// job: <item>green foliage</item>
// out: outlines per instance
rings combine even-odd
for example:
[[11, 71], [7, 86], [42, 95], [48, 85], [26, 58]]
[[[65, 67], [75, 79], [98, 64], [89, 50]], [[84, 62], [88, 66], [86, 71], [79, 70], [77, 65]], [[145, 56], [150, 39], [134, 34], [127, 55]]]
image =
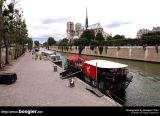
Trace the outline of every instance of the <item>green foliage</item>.
[[113, 37], [114, 40], [125, 39], [125, 36], [124, 35], [120, 35], [118, 34]]
[[34, 41], [34, 44], [37, 46], [39, 46], [40, 42], [39, 44], [39, 41], [35, 40], [37, 41]]
[[141, 46], [142, 44], [141, 39], [123, 39], [119, 40], [109, 40], [105, 41], [105, 45], [108, 46]]
[[118, 52], [120, 50], [120, 46], [118, 46], [117, 49]]
[[157, 55], [159, 51], [158, 50], [158, 45], [155, 45], [155, 48]]
[[[0, 46], [3, 39], [3, 44], [5, 45], [6, 51], [6, 64], [8, 61], [8, 54], [9, 50], [8, 50], [11, 45], [16, 45], [14, 51], [15, 49], [15, 58], [19, 56], [20, 55], [25, 52], [25, 47], [24, 47], [28, 42], [28, 32], [27, 27], [25, 21], [22, 16], [23, 16], [23, 12], [17, 12], [20, 11], [14, 8], [16, 7], [14, 7], [16, 3], [13, 2], [13, 1], [9, 3], [7, 2], [6, 1], [4, 5], [3, 3], [7, 0], [1, 0], [0, 3]], [[1, 58], [1, 53], [0, 55], [0, 60]], [[1, 65], [1, 60], [0, 63]], [[2, 35], [3, 33], [3, 37]], [[30, 47], [29, 45], [28, 47]]]
[[151, 32], [149, 33], [143, 34], [141, 38], [142, 42], [142, 44], [147, 44], [149, 46], [156, 45], [160, 44], [160, 32]]
[[90, 49], [93, 51], [96, 46], [92, 45], [90, 45]]
[[44, 46], [48, 46], [48, 42], [44, 42], [43, 45]]
[[99, 52], [101, 55], [103, 51], [103, 46], [98, 46]]
[[104, 41], [104, 38], [101, 32], [98, 32], [95, 38], [95, 40], [100, 44], [98, 45], [103, 45]]
[[58, 46], [68, 46], [68, 39], [65, 38], [63, 39], [58, 42]]
[[72, 46], [70, 46], [70, 50], [72, 50]]
[[32, 38], [28, 38], [28, 49], [32, 49], [33, 43]]
[[47, 43], [48, 41], [48, 46], [51, 46], [55, 44], [56, 42], [53, 37], [49, 37]]
[[79, 54], [80, 56], [82, 52], [85, 47], [86, 46], [79, 46]]
[[95, 35], [94, 30], [90, 29], [86, 29], [88, 30], [85, 30], [82, 34], [80, 38], [83, 42], [84, 40], [87, 46], [90, 44], [91, 40], [94, 40], [95, 39]]
[[112, 36], [108, 36], [107, 39], [108, 40], [112, 40], [114, 38]]
[[143, 46], [144, 53], [146, 50], [147, 45], [145, 43]]
[[68, 52], [69, 46], [65, 46], [65, 50], [67, 50]]
[[21, 48], [19, 44], [16, 44], [14, 48], [14, 58], [16, 59], [18, 56], [19, 51], [20, 53]]
[[89, 45], [89, 41], [85, 38], [79, 38], [81, 39], [77, 39], [73, 41], [73, 45], [76, 46], [88, 46]]

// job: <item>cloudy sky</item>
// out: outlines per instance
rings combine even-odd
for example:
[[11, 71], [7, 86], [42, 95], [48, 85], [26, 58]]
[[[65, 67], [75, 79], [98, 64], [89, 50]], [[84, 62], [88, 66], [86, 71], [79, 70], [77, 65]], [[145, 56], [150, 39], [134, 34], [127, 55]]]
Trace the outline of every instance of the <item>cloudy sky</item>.
[[125, 37], [135, 38], [138, 30], [144, 28], [148, 29], [152, 29], [154, 25], [154, 27], [160, 26], [160, 9], [159, 4], [160, 6], [160, 0], [21, 0], [20, 5], [21, 8], [24, 13], [24, 19], [26, 19], [27, 26], [29, 31], [29, 37], [33, 37], [33, 40], [38, 40], [42, 43], [47, 40], [49, 36], [51, 36], [58, 40], [63, 38], [66, 37], [66, 25], [67, 21], [72, 21], [75, 23], [79, 22], [83, 25], [85, 24], [86, 10], [86, 5], [88, 10], [88, 15], [89, 25], [94, 24], [100, 22], [105, 32], [110, 33], [111, 33], [113, 37], [114, 35], [119, 34], [125, 35]]

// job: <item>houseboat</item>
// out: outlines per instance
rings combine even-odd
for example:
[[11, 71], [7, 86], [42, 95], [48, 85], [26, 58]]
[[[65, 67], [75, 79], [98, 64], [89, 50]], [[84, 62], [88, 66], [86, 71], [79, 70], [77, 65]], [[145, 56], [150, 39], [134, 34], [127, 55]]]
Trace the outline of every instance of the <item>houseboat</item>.
[[83, 72], [84, 76], [83, 77], [85, 82], [86, 82], [92, 86], [95, 87], [97, 87], [101, 92], [106, 93], [108, 90], [111, 93], [119, 94], [123, 92], [127, 88], [129, 84], [132, 80], [133, 76], [128, 72], [128, 65], [118, 63], [104, 60], [92, 60], [84, 62], [83, 67]]
[[59, 55], [56, 55], [56, 52], [45, 50], [41, 52], [41, 55], [45, 58], [53, 62], [53, 63], [60, 64], [62, 63], [62, 61]]
[[71, 75], [70, 72], [71, 72], [74, 74], [76, 74], [77, 71], [81, 71], [82, 72], [77, 74], [77, 75], [73, 75], [81, 79], [93, 87], [97, 88], [99, 90], [103, 93], [104, 93], [108, 92], [117, 94], [117, 95], [125, 91], [125, 90], [128, 86], [132, 80], [133, 76], [128, 72], [128, 65], [114, 62], [105, 60], [89, 60], [88, 58], [75, 56], [69, 56], [71, 57], [67, 57], [67, 65], [68, 65], [65, 72], [60, 73], [61, 77], [67, 77], [67, 75]]

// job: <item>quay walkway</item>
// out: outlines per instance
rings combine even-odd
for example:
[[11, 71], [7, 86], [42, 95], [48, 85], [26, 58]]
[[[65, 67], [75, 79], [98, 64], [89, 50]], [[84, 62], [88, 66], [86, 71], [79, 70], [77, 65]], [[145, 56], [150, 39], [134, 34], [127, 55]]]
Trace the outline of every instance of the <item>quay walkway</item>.
[[77, 78], [75, 78], [75, 87], [71, 88], [69, 86], [69, 80], [67, 79], [61, 80], [58, 74], [64, 70], [58, 66], [58, 72], [54, 72], [53, 69], [53, 64], [49, 61], [32, 59], [32, 55], [26, 51], [25, 55], [18, 59], [13, 65], [13, 66], [8, 67], [7, 71], [5, 72], [16, 72], [17, 74], [17, 81], [13, 84], [10, 85], [0, 84], [0, 106], [113, 106], [117, 107], [118, 106], [116, 105], [121, 106], [107, 96], [99, 97], [90, 92], [86, 89], [87, 85], [84, 82]]

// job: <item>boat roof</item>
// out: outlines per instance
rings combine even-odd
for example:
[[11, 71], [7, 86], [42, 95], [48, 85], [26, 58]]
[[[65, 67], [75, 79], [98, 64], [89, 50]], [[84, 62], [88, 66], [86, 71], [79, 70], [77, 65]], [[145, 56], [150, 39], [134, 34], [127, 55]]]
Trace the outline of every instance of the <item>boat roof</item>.
[[45, 51], [41, 51], [44, 53], [49, 54], [53, 54], [55, 52], [51, 51], [47, 51], [49, 50]]
[[74, 55], [72, 56], [67, 57], [68, 60], [72, 60], [79, 59], [85, 61], [89, 61], [91, 60], [85, 57], [81, 57]]
[[107, 68], [111, 69], [118, 68], [124, 68], [129, 66], [127, 65], [115, 62], [104, 60], [89, 60], [91, 61], [86, 61], [85, 63], [96, 67], [96, 63], [97, 63], [97, 67], [102, 68]]
[[59, 57], [61, 56], [57, 55], [50, 55], [52, 58], [52, 56]]
[[78, 56], [75, 55], [67, 57], [68, 60], [74, 60], [80, 58]]
[[91, 60], [86, 57], [79, 57], [80, 60], [86, 61], [90, 61]]

